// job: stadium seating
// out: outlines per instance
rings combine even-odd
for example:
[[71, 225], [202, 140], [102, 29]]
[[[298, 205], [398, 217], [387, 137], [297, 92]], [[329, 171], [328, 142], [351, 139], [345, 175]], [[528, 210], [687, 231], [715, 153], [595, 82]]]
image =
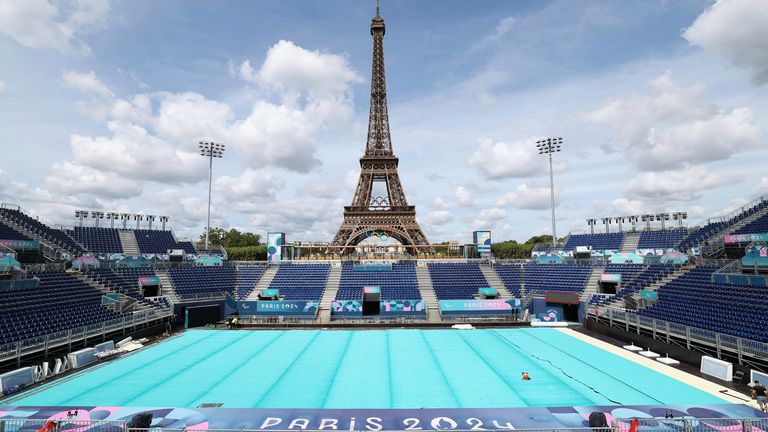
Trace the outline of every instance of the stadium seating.
[[34, 274], [40, 280], [38, 288], [17, 288], [0, 290], [0, 343], [5, 343], [102, 322], [121, 317], [121, 315], [102, 306], [101, 301], [102, 293], [71, 275], [60, 272], [45, 272]]
[[480, 288], [490, 287], [478, 264], [472, 263], [429, 263], [428, 267], [436, 296], [439, 300], [460, 299], [473, 299], [478, 293]]
[[285, 300], [314, 300], [319, 301], [322, 297], [323, 292], [330, 268], [330, 264], [298, 264], [282, 263], [270, 284], [269, 289], [278, 289]]
[[266, 265], [238, 265], [236, 268], [236, 280], [235, 293], [238, 299], [245, 299], [253, 290], [266, 269]]
[[595, 250], [616, 250], [620, 249], [624, 238], [624, 233], [599, 233], [597, 234], [573, 234], [569, 236], [567, 241], [564, 246], [564, 250], [573, 250], [578, 246], [591, 246]]
[[541, 294], [545, 291], [559, 291], [582, 292], [591, 274], [593, 267], [585, 265], [553, 264], [526, 264], [523, 269], [524, 273], [524, 281], [526, 292], [536, 292]]
[[713, 284], [710, 277], [717, 268], [708, 266], [698, 266], [687, 273], [667, 283], [658, 290], [658, 303], [638, 311], [643, 315], [686, 325], [754, 340], [768, 342], [768, 304], [765, 287]]
[[521, 273], [522, 265], [518, 264], [502, 264], [494, 267], [497, 273], [508, 291], [516, 297], [518, 298], [522, 297], [521, 291], [522, 275]]
[[656, 248], [661, 249], [674, 248], [687, 234], [687, 229], [665, 229], [667, 230], [645, 231], [640, 232], [640, 238], [638, 244], [638, 248]]
[[113, 228], [91, 227], [75, 227], [73, 231], [73, 237], [85, 247], [87, 251], [97, 253], [122, 253], [123, 251], [118, 229]]
[[131, 269], [107, 269], [91, 269], [84, 271], [88, 276], [106, 286], [114, 291], [118, 292], [138, 300], [145, 300], [140, 291], [138, 281], [140, 277], [156, 276], [154, 269], [145, 269], [141, 268]]
[[732, 232], [731, 234], [761, 234], [768, 233], [768, 214], [767, 214], [760, 217], [740, 228]]
[[134, 230], [135, 237], [140, 251], [144, 254], [166, 254], [168, 250], [175, 249], [185, 249], [178, 244], [170, 231], [137, 229], [139, 230]]
[[626, 296], [639, 291], [649, 286], [665, 277], [675, 271], [676, 267], [671, 265], [656, 264], [650, 265], [628, 264], [610, 264], [605, 267], [604, 274], [621, 274], [622, 277], [620, 287], [616, 294], [612, 295], [608, 294], [593, 296], [590, 300], [590, 304], [603, 305], [610, 304], [621, 300]]
[[73, 253], [83, 253], [83, 248], [64, 232], [60, 230], [52, 228], [16, 209], [0, 208], [0, 215], [7, 218], [16, 224], [21, 226], [55, 246]]
[[342, 271], [339, 289], [336, 296], [336, 300], [362, 300], [362, 286], [379, 286], [381, 290], [381, 300], [418, 300], [422, 298], [419, 292], [414, 263], [393, 264], [391, 270], [373, 271], [355, 271], [353, 263], [345, 262], [342, 266]]
[[183, 249], [187, 254], [195, 254], [197, 253], [192, 242], [188, 241], [179, 241], [181, 242], [177, 242], [177, 248]]
[[215, 297], [224, 296], [226, 292], [234, 296], [235, 278], [235, 271], [234, 267], [196, 267], [194, 268], [170, 269], [169, 274], [174, 285], [177, 296], [181, 299], [187, 299], [199, 297]]
[[[688, 236], [682, 240], [678, 247], [679, 250], [686, 251], [691, 248], [701, 245], [705, 241], [721, 231], [725, 230], [729, 227], [738, 223], [760, 211], [768, 207], [768, 201], [762, 201], [749, 208], [744, 211], [737, 214], [725, 221], [715, 222], [709, 223], [694, 231]], [[742, 231], [740, 229], [736, 231]]]
[[16, 231], [4, 224], [0, 223], [0, 240], [14, 240], [29, 241], [30, 239], [22, 234]]

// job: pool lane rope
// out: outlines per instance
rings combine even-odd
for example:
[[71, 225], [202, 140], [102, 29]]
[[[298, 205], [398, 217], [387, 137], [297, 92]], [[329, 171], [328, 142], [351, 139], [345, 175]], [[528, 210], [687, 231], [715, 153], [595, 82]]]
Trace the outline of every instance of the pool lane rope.
[[611, 398], [594, 387], [582, 381], [566, 372], [565, 370], [554, 363], [550, 359], [543, 358], [524, 349], [498, 332], [497, 330], [492, 330], [498, 337], [504, 340], [508, 343], [516, 347], [520, 351], [531, 357], [543, 362], [545, 362], [557, 369], [564, 375], [590, 389], [594, 392], [602, 396], [612, 403], [619, 405], [624, 405], [624, 404]]

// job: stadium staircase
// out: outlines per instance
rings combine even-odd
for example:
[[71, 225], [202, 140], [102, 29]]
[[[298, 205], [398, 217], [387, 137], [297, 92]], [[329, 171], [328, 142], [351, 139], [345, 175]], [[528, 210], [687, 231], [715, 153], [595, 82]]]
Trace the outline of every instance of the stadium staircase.
[[119, 233], [120, 242], [123, 250], [123, 253], [127, 256], [137, 256], [141, 255], [135, 235], [133, 230], [120, 230]]
[[328, 274], [324, 288], [323, 296], [320, 301], [319, 306], [319, 313], [318, 318], [320, 323], [329, 323], [331, 320], [331, 306], [337, 295], [340, 285], [342, 273], [342, 265], [338, 265], [332, 264]]
[[[684, 275], [695, 267], [682, 267], [671, 273], [654, 283], [645, 287], [644, 290], [656, 292], [659, 288]], [[624, 298], [624, 308], [630, 310], [638, 310], [647, 306], [641, 301], [642, 297], [641, 292], [636, 292]], [[618, 302], [613, 304], [621, 305], [622, 304]]]
[[640, 234], [636, 233], [625, 233], [623, 241], [621, 247], [621, 253], [628, 253], [636, 251], [640, 240]]
[[124, 294], [114, 290], [107, 286], [83, 273], [77, 272], [70, 273], [75, 276], [79, 280], [106, 295], [108, 294], [117, 295], [121, 304], [123, 313], [137, 312], [141, 312], [153, 309], [150, 302], [137, 300]]
[[580, 301], [584, 301], [589, 302], [592, 296], [597, 293], [598, 284], [600, 279], [600, 276], [604, 273], [605, 269], [604, 267], [595, 267], [590, 275], [580, 296]]
[[425, 303], [427, 310], [427, 317], [429, 322], [440, 322], [439, 304], [432, 283], [428, 267], [425, 265], [421, 266], [417, 264], [416, 271], [417, 281], [420, 295]]
[[270, 266], [262, 275], [252, 292], [248, 295], [247, 300], [258, 300], [258, 296], [264, 289], [268, 289], [278, 270], [280, 266]]
[[155, 272], [160, 282], [161, 290], [162, 295], [168, 297], [172, 304], [176, 304], [180, 302], [180, 300], [177, 294], [171, 278], [169, 274], [166, 270], [156, 269]]
[[494, 288], [498, 292], [500, 297], [504, 299], [509, 299], [514, 297], [507, 289], [500, 277], [493, 267], [489, 265], [480, 265], [480, 269], [491, 288]]

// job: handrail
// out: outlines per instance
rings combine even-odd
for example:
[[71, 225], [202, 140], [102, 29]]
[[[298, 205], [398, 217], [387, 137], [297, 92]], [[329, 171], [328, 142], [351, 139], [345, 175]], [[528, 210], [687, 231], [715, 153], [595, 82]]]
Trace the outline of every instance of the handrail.
[[706, 224], [723, 222], [727, 222], [731, 220], [740, 214], [746, 211], [755, 207], [761, 203], [768, 200], [768, 193], [767, 193], [754, 199], [748, 203], [738, 208], [723, 216], [706, 219]]
[[[669, 335], [684, 338], [688, 340], [706, 343], [733, 351], [739, 351], [757, 358], [768, 359], [768, 343], [743, 338], [718, 332], [685, 325], [642, 315], [629, 311], [625, 311], [607, 308], [609, 322], [621, 321], [626, 324], [641, 325], [660, 331], [670, 330]], [[592, 307], [587, 311], [587, 316], [596, 320], [600, 318], [606, 318], [605, 314], [597, 314], [597, 307]]]
[[154, 320], [166, 318], [172, 315], [172, 311], [145, 310], [111, 320], [101, 322], [48, 334], [25, 339], [7, 344], [0, 345], [0, 361], [8, 360], [18, 356], [22, 356], [45, 349], [53, 344], [57, 346], [72, 341], [84, 339], [110, 332], [146, 323]]

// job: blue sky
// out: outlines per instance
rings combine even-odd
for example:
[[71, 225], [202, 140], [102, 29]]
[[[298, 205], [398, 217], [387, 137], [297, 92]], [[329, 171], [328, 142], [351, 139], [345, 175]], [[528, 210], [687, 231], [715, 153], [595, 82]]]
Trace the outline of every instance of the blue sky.
[[[429, 240], [470, 242], [473, 229], [491, 229], [495, 240], [518, 239], [549, 232], [549, 192], [545, 160], [535, 153], [535, 140], [548, 136], [564, 136], [564, 151], [555, 157], [558, 234], [587, 229], [585, 218], [686, 210], [694, 223], [731, 210], [768, 191], [765, 134], [768, 118], [768, 13], [762, 0], [678, 1], [441, 1], [382, 0], [382, 14], [386, 21], [385, 54], [393, 147], [400, 160], [401, 181]], [[215, 164], [213, 224], [259, 232], [285, 231], [289, 240], [330, 240], [341, 221], [342, 207], [351, 201], [366, 130], [371, 52], [368, 28], [375, 6], [373, 1], [107, 1], [0, 0], [0, 126], [3, 155], [0, 161], [0, 197], [59, 223], [74, 224], [73, 210], [82, 209], [169, 215], [176, 234], [196, 237], [205, 225], [207, 165], [196, 153], [196, 142], [204, 138], [227, 143], [227, 154]]]

